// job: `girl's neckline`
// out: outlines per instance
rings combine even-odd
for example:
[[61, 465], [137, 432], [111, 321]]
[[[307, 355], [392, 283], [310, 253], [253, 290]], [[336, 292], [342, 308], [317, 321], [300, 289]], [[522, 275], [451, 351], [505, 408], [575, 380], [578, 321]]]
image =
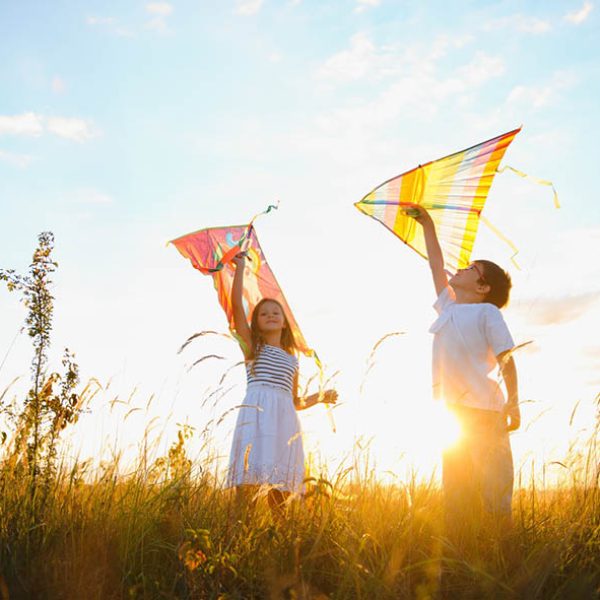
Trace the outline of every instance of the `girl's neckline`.
[[288, 352], [284, 349], [281, 347], [266, 343], [264, 343], [263, 346], [273, 348], [278, 350], [284, 353], [288, 356], [295, 357], [294, 355]]
[[282, 347], [273, 345], [272, 344], [264, 343], [263, 346], [266, 346], [280, 350], [287, 353]]

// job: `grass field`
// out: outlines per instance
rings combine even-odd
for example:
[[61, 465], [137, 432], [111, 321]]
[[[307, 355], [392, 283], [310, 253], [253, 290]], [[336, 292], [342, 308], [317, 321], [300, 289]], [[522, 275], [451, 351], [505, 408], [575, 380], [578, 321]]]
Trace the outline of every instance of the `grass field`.
[[143, 598], [352, 598], [373, 599], [412, 598], [598, 598], [600, 587], [600, 492], [598, 488], [599, 455], [596, 429], [586, 449], [560, 486], [541, 490], [532, 485], [516, 489], [514, 501], [514, 529], [497, 536], [483, 524], [459, 552], [444, 536], [441, 492], [435, 484], [414, 480], [402, 485], [383, 485], [358, 463], [326, 478], [309, 480], [305, 498], [292, 498], [283, 516], [272, 515], [260, 489], [255, 509], [247, 510], [237, 505], [234, 496], [216, 482], [207, 464], [192, 463], [186, 455], [186, 441], [191, 432], [182, 430], [166, 455], [152, 461], [141, 455], [134, 471], [122, 476], [119, 460], [104, 464], [92, 477], [84, 464], [61, 466], [49, 478], [40, 473], [34, 490], [28, 465], [5, 445], [0, 482], [0, 598], [57, 598], [80, 599]]

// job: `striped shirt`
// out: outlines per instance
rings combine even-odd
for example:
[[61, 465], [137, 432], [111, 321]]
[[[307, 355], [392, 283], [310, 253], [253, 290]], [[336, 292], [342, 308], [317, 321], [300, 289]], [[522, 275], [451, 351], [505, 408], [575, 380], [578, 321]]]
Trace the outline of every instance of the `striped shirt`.
[[254, 361], [246, 363], [247, 381], [248, 384], [257, 383], [266, 384], [281, 388], [293, 394], [293, 382], [295, 374], [298, 368], [298, 358], [275, 346], [265, 344], [261, 348], [257, 357]]

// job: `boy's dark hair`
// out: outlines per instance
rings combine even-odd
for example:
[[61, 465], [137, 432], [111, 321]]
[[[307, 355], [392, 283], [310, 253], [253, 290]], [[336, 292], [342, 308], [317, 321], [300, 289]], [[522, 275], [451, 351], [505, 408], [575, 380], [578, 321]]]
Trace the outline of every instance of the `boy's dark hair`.
[[510, 275], [495, 263], [487, 260], [477, 260], [476, 262], [483, 267], [483, 283], [487, 283], [490, 287], [490, 291], [486, 295], [483, 301], [491, 303], [501, 309], [508, 303], [512, 283]]

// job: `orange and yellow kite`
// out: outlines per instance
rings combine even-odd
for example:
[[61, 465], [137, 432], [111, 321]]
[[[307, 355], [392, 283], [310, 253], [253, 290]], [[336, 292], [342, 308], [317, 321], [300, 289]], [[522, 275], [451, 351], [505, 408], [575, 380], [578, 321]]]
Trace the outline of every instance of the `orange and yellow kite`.
[[[427, 257], [423, 230], [410, 215], [410, 204], [419, 204], [429, 211], [435, 225], [447, 268], [452, 271], [466, 267], [469, 263], [482, 211], [500, 162], [506, 150], [521, 128], [519, 128], [467, 149], [419, 166], [389, 180], [374, 189], [355, 205], [363, 213], [377, 220], [423, 257]], [[494, 231], [516, 250], [509, 241], [490, 225]], [[551, 184], [538, 179], [538, 183]]]
[[[248, 257], [244, 280], [243, 298], [244, 308], [248, 319], [256, 305], [262, 298], [273, 298], [281, 303], [293, 333], [298, 349], [307, 356], [315, 356], [314, 352], [308, 345], [298, 325], [279, 285], [267, 262], [258, 240], [252, 223], [246, 225], [204, 229], [181, 237], [171, 241], [183, 257], [189, 259], [193, 267], [202, 273], [212, 275], [219, 302], [227, 317], [231, 332], [235, 335], [231, 294], [235, 267], [231, 261], [236, 254], [242, 251], [246, 252]], [[241, 343], [241, 339], [236, 335], [237, 340]]]

